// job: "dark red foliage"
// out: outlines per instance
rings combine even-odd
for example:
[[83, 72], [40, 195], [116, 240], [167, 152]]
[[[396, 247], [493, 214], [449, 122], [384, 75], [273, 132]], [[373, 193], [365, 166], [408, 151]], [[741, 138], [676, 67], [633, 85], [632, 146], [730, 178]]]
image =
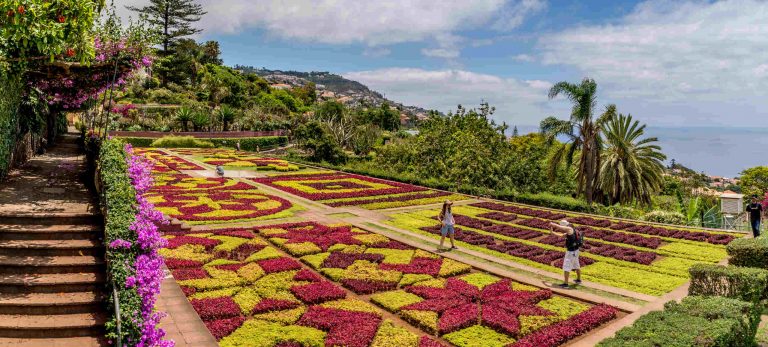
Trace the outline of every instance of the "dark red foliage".
[[192, 287], [182, 286], [180, 286], [181, 289], [185, 296], [189, 297], [190, 296], [195, 294], [196, 293], [196, 289]]
[[294, 259], [285, 257], [280, 257], [282, 258], [269, 259], [256, 262], [267, 274], [272, 273], [301, 269], [301, 264]]
[[240, 314], [240, 307], [235, 303], [231, 297], [219, 297], [221, 298], [199, 299], [195, 299], [190, 301], [193, 307], [202, 320], [208, 320], [235, 317]]
[[307, 269], [301, 269], [293, 278], [294, 281], [302, 281], [317, 282], [322, 280], [322, 277], [315, 273]]
[[568, 319], [543, 328], [518, 340], [509, 346], [513, 347], [528, 347], [551, 346], [558, 346], [599, 326], [615, 318], [617, 310], [610, 306], [601, 304], [593, 307]]
[[358, 294], [371, 294], [377, 292], [391, 290], [397, 288], [397, 282], [388, 282], [371, 280], [345, 279], [341, 281], [342, 285], [347, 288]]
[[433, 276], [438, 276], [442, 263], [442, 259], [420, 258], [414, 258], [410, 264], [388, 264], [384, 263], [379, 266], [380, 269], [389, 270], [395, 270], [407, 274], [427, 274]]
[[178, 269], [171, 270], [174, 278], [178, 281], [193, 279], [197, 279], [204, 278], [208, 277], [208, 273], [204, 269], [200, 268], [182, 268]]
[[201, 245], [205, 247], [206, 251], [210, 252], [215, 246], [221, 243], [221, 241], [207, 238], [196, 237], [186, 236], [177, 236], [167, 241], [168, 243], [167, 248], [172, 249], [178, 248], [180, 246], [189, 244], [196, 245]]
[[291, 309], [301, 306], [301, 304], [297, 302], [293, 301], [272, 299], [266, 298], [268, 299], [263, 299], [253, 308], [252, 313], [254, 314]]
[[341, 299], [346, 297], [346, 292], [332, 283], [327, 281], [322, 281], [309, 284], [291, 287], [291, 292], [299, 299], [308, 304], [315, 304], [333, 300]]
[[368, 253], [353, 253], [337, 252], [333, 252], [326, 258], [322, 264], [322, 268], [339, 268], [344, 269], [351, 265], [358, 260], [365, 260], [376, 263], [380, 263], [384, 258], [384, 256], [380, 254]]
[[214, 337], [219, 340], [231, 334], [244, 323], [245, 319], [243, 316], [236, 316], [236, 317], [214, 320], [204, 321], [205, 325]]
[[215, 268], [223, 270], [236, 272], [237, 271], [242, 267], [246, 265], [245, 263], [238, 263], [236, 264], [231, 264], [219, 265], [215, 266]]
[[445, 346], [432, 338], [428, 336], [422, 336], [419, 341], [419, 347], [445, 347]]
[[382, 318], [376, 314], [361, 312], [354, 312], [316, 306], [312, 306], [308, 310], [300, 319], [296, 324], [327, 331], [325, 345], [330, 346], [361, 347], [365, 347], [369, 346], [375, 336]]
[[198, 261], [182, 259], [167, 258], [163, 261], [169, 269], [183, 268], [192, 267], [202, 267], [203, 263]]

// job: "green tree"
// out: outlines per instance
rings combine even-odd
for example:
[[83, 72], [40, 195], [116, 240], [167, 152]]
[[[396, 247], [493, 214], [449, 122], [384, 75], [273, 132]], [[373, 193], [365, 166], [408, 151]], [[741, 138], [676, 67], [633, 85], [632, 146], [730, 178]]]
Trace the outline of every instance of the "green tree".
[[211, 120], [207, 112], [201, 110], [197, 110], [199, 111], [194, 112], [191, 121], [193, 125], [195, 131], [202, 131], [206, 127], [211, 124]]
[[182, 107], [175, 111], [174, 117], [176, 121], [181, 125], [182, 131], [187, 132], [189, 128], [188, 125], [192, 120], [194, 116], [194, 112], [190, 108], [186, 107]]
[[748, 168], [740, 173], [740, 184], [743, 195], [751, 196], [756, 195], [762, 198], [768, 190], [768, 166], [758, 166], [756, 167]]
[[231, 107], [226, 105], [222, 105], [217, 111], [217, 117], [222, 124], [223, 131], [229, 131], [229, 126], [235, 119], [237, 115], [237, 111]]
[[357, 126], [351, 140], [351, 147], [355, 154], [360, 155], [368, 154], [380, 140], [382, 134], [381, 130], [378, 126], [371, 124], [364, 124]]
[[645, 127], [628, 115], [620, 114], [606, 123], [602, 133], [604, 139], [599, 176], [598, 185], [608, 204], [612, 205], [617, 203], [626, 204], [637, 202], [647, 206], [651, 205], [653, 196], [660, 191], [664, 182], [663, 176], [664, 168], [663, 161], [667, 159], [657, 144], [658, 139], [654, 137], [643, 138]]
[[207, 12], [203, 11], [201, 5], [195, 3], [194, 0], [150, 0], [150, 4], [141, 8], [133, 6], [126, 6], [127, 9], [147, 16], [148, 20], [153, 26], [157, 27], [162, 41], [162, 51], [163, 55], [168, 55], [172, 46], [178, 39], [196, 34], [202, 32], [202, 29], [193, 27], [192, 24], [200, 20]]
[[308, 152], [311, 160], [320, 162], [324, 161], [332, 163], [339, 163], [345, 161], [345, 155], [342, 149], [330, 133], [325, 125], [317, 121], [311, 121], [298, 127], [295, 132], [295, 137], [300, 148]]
[[579, 85], [563, 81], [556, 84], [549, 90], [549, 98], [553, 99], [559, 95], [565, 95], [573, 104], [569, 120], [561, 120], [554, 117], [549, 117], [543, 120], [540, 125], [542, 133], [546, 135], [549, 141], [553, 141], [560, 136], [567, 138], [567, 143], [560, 144], [550, 160], [550, 177], [554, 179], [557, 167], [564, 161], [569, 168], [572, 164], [576, 155], [578, 155], [578, 165], [576, 169], [576, 179], [578, 186], [578, 194], [583, 195], [589, 205], [598, 195], [596, 189], [599, 177], [601, 142], [600, 133], [603, 126], [615, 116], [616, 112], [615, 105], [608, 105], [605, 111], [597, 120], [593, 117], [596, 100], [597, 85], [594, 80], [585, 77]]

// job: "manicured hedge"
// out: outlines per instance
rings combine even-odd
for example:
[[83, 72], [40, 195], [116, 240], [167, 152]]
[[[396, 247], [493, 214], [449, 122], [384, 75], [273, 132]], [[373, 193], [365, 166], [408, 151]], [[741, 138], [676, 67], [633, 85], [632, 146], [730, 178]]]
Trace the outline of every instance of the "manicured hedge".
[[[117, 239], [128, 240], [135, 240], [136, 236], [130, 227], [135, 218], [136, 211], [134, 207], [136, 200], [135, 190], [129, 177], [127, 171], [126, 155], [123, 149], [124, 144], [120, 141], [112, 140], [102, 141], [99, 152], [98, 169], [99, 176], [101, 208], [105, 219], [105, 238], [104, 243], [108, 245]], [[112, 293], [112, 284], [117, 288], [121, 311], [121, 328], [122, 336], [118, 337], [115, 312], [111, 311], [112, 315], [106, 325], [108, 338], [113, 341], [118, 338], [124, 341], [139, 341], [142, 330], [141, 316], [137, 314], [141, 306], [141, 298], [135, 287], [129, 288], [122, 284], [126, 283], [126, 278], [134, 274], [133, 264], [138, 254], [135, 248], [119, 248], [107, 247], [106, 253], [108, 274], [111, 278], [108, 289], [108, 293]], [[114, 308], [113, 296], [108, 294], [109, 308]]]
[[742, 238], [731, 241], [727, 246], [727, 251], [730, 257], [729, 264], [738, 266], [768, 269], [768, 238]]
[[[234, 148], [237, 142], [240, 142], [242, 150], [252, 151], [269, 149], [286, 145], [288, 142], [288, 138], [284, 136], [270, 136], [266, 137], [246, 138], [228, 138], [204, 139], [204, 140], [212, 143], [217, 147], [230, 147]], [[153, 142], [158, 139], [154, 138], [126, 137], [121, 137], [120, 139], [127, 143], [131, 144], [135, 147], [150, 147]]]
[[651, 312], [641, 317], [633, 324], [618, 331], [614, 337], [602, 341], [597, 345], [602, 347], [671, 346], [699, 346], [706, 347], [723, 346], [752, 346], [754, 342], [754, 328], [759, 321], [759, 315], [755, 316], [752, 304], [733, 299], [718, 297], [688, 297], [683, 299], [681, 303], [670, 302], [665, 305], [665, 310]]
[[195, 138], [191, 136], [168, 136], [157, 139], [151, 143], [150, 147], [173, 148], [213, 148], [214, 144], [209, 141]]
[[724, 266], [700, 263], [693, 266], [689, 269], [691, 280], [689, 291], [689, 295], [720, 296], [739, 299], [749, 302], [757, 303], [761, 300], [765, 298], [766, 288], [768, 288], [768, 271], [751, 268], [731, 266]]

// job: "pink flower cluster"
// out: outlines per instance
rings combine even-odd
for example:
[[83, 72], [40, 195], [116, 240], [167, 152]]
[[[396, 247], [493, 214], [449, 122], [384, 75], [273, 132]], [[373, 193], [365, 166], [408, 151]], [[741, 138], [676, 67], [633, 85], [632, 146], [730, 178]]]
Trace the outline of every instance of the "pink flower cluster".
[[126, 144], [124, 149], [127, 154], [128, 175], [134, 188], [137, 203], [135, 219], [129, 228], [137, 234], [135, 243], [139, 248], [139, 254], [134, 263], [134, 274], [126, 279], [126, 287], [135, 287], [141, 299], [142, 336], [136, 345], [142, 347], [150, 347], [154, 346], [169, 347], [173, 346], [175, 342], [162, 340], [166, 333], [157, 326], [164, 314], [154, 310], [155, 303], [160, 291], [160, 287], [163, 277], [162, 265], [163, 260], [158, 253], [158, 249], [167, 246], [167, 241], [163, 239], [158, 231], [157, 224], [163, 223], [162, 214], [146, 199], [145, 195], [152, 186], [151, 169], [151, 164], [142, 157], [134, 155], [130, 144]]

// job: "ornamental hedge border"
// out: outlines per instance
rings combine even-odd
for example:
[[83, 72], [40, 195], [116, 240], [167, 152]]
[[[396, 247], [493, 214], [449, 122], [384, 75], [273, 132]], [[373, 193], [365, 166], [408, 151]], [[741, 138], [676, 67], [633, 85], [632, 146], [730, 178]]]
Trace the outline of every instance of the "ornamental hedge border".
[[754, 330], [759, 322], [759, 313], [753, 304], [734, 299], [718, 297], [685, 297], [680, 304], [674, 301], [666, 303], [664, 311], [657, 311], [651, 312], [641, 317], [633, 324], [618, 331], [614, 337], [601, 341], [598, 347], [661, 346], [754, 346]]
[[[258, 149], [263, 150], [286, 145], [289, 139], [285, 136], [269, 136], [267, 137], [243, 138], [221, 138], [205, 139], [205, 141], [212, 142], [217, 147], [235, 147], [236, 143], [240, 140], [241, 149], [248, 151], [256, 151]], [[153, 141], [157, 140], [157, 138], [125, 137], [121, 137], [120, 139], [136, 147], [150, 147]]]
[[[128, 168], [122, 141], [108, 141], [102, 143], [99, 152], [98, 171], [101, 190], [100, 198], [102, 211], [105, 218], [105, 244], [109, 244], [114, 241], [120, 239], [124, 240], [135, 239], [135, 233], [129, 228], [135, 219], [136, 211], [134, 207], [136, 200], [135, 190], [127, 172]], [[117, 318], [115, 312], [111, 312], [111, 316], [106, 325], [108, 338], [113, 341], [117, 339], [124, 341], [139, 341], [142, 331], [142, 322], [138, 313], [141, 306], [141, 298], [135, 287], [129, 288], [123, 285], [128, 277], [134, 275], [135, 270], [131, 267], [139, 253], [135, 248], [114, 248], [108, 247], [106, 251], [107, 263], [107, 271], [111, 280], [108, 284], [108, 292], [111, 294], [114, 286], [117, 291], [121, 310], [121, 328], [122, 336], [117, 336]], [[114, 309], [114, 299], [112, 295], [108, 295], [109, 308]]]
[[729, 264], [737, 266], [757, 268], [768, 269], [768, 238], [743, 238], [734, 240], [728, 244], [726, 250], [730, 257]]
[[760, 269], [699, 263], [692, 266], [689, 270], [691, 281], [689, 289], [689, 295], [721, 296], [730, 298], [734, 298], [753, 303], [758, 303], [766, 297], [766, 288], [768, 288], [768, 271]]

